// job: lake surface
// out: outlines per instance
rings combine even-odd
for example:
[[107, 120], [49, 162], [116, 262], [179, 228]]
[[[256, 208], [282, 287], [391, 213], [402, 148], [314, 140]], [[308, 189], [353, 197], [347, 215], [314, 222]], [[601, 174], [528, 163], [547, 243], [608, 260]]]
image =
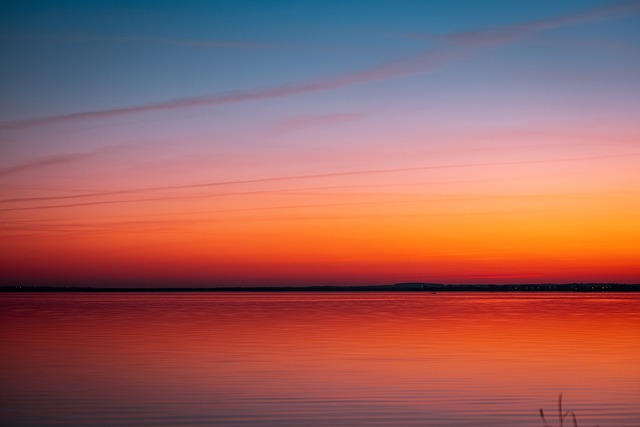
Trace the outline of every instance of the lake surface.
[[328, 426], [447, 426], [492, 427], [543, 426], [537, 411], [543, 407], [551, 424], [557, 426], [557, 398], [561, 392], [565, 409], [575, 411], [580, 427], [640, 427], [640, 294], [277, 293], [69, 293], [0, 294], [0, 424], [4, 426], [268, 426], [279, 427]]

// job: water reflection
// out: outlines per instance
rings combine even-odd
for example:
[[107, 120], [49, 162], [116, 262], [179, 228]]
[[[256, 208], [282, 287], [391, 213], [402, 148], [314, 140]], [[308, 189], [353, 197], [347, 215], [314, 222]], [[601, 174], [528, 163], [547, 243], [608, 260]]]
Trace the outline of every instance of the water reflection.
[[320, 426], [539, 426], [538, 407], [553, 408], [559, 392], [564, 392], [566, 407], [575, 411], [583, 426], [632, 427], [640, 421], [640, 296], [629, 294], [297, 294], [17, 294], [0, 296], [3, 358], [1, 415], [8, 425], [113, 426], [117, 425]]

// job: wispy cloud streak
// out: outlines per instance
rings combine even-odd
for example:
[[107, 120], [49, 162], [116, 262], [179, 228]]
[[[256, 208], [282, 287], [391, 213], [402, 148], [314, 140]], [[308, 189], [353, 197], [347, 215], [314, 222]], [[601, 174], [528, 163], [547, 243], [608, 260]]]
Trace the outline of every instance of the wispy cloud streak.
[[[184, 213], [184, 215], [203, 214], [211, 215], [277, 211], [278, 217], [263, 217], [263, 220], [278, 221], [331, 218], [376, 218], [399, 217], [423, 217], [496, 215], [505, 214], [505, 210], [475, 210], [461, 212], [454, 210], [412, 213], [404, 211], [396, 211], [389, 213], [371, 213], [355, 212], [348, 216], [337, 212], [330, 214], [316, 210], [324, 208], [370, 206], [380, 205], [415, 204], [421, 205], [437, 203], [476, 202], [491, 200], [517, 200], [538, 199], [547, 200], [551, 198], [563, 200], [585, 198], [612, 193], [592, 192], [578, 193], [507, 194], [433, 196], [391, 201], [382, 200], [368, 201], [358, 201], [335, 203], [296, 204], [228, 209], [219, 209]], [[62, 232], [66, 233], [111, 232], [116, 229], [121, 231], [144, 232], [155, 230], [163, 232], [187, 229], [195, 225], [218, 224], [222, 221], [240, 222], [246, 219], [241, 217], [195, 218], [187, 221], [177, 220], [150, 220], [147, 215], [143, 221], [131, 220], [129, 216], [125, 220], [102, 222], [85, 222], [71, 221], [60, 223], [46, 221], [37, 223], [26, 221], [11, 221], [10, 226], [3, 229], [0, 238], [15, 238], [17, 233], [28, 231], [39, 232]], [[539, 205], [537, 208], [508, 210], [510, 214], [518, 214], [543, 211], [549, 209]], [[622, 192], [615, 194], [636, 195], [638, 192]], [[282, 215], [282, 211], [294, 211], [295, 213]], [[312, 210], [302, 215], [301, 210]]]
[[46, 167], [61, 166], [81, 160], [83, 160], [92, 155], [88, 153], [80, 153], [76, 154], [71, 154], [67, 155], [53, 156], [43, 159], [10, 167], [0, 168], [0, 176], [4, 176], [16, 174], [36, 169], [44, 168]]
[[109, 147], [90, 152], [68, 154], [52, 156], [29, 162], [9, 167], [0, 168], [0, 177], [4, 177], [8, 176], [45, 168], [65, 166], [78, 162], [84, 161], [93, 157], [104, 153], [112, 151], [118, 147], [116, 146]]
[[301, 84], [293, 84], [255, 90], [226, 92], [198, 97], [192, 97], [163, 101], [135, 106], [90, 111], [61, 115], [44, 117], [21, 121], [0, 124], [0, 129], [7, 130], [46, 124], [62, 123], [66, 122], [89, 119], [101, 119], [137, 113], [155, 112], [171, 110], [260, 100], [265, 99], [277, 98], [340, 88], [358, 84], [406, 76], [428, 71], [453, 61], [469, 55], [465, 52], [459, 52], [440, 50], [426, 53], [403, 60], [394, 61], [366, 70]]
[[232, 49], [258, 49], [279, 50], [302, 49], [306, 50], [313, 49], [326, 49], [326, 47], [291, 43], [274, 43], [234, 40], [197, 39], [181, 38], [134, 36], [106, 36], [83, 34], [72, 34], [68, 35], [60, 34], [41, 34], [37, 35], [27, 34], [1, 34], [1, 38], [13, 41], [18, 40], [32, 40], [52, 42], [69, 42], [74, 43], [93, 42], [116, 43], [137, 43], [159, 45], [201, 48]]
[[558, 17], [531, 21], [512, 25], [472, 30], [448, 35], [444, 39], [448, 41], [466, 44], [495, 44], [512, 43], [536, 32], [552, 29], [610, 19], [621, 17], [640, 12], [640, 2], [636, 0], [621, 2], [563, 15]]
[[138, 113], [153, 112], [251, 101], [284, 97], [314, 92], [337, 89], [353, 85], [398, 78], [434, 71], [451, 63], [468, 58], [486, 49], [519, 41], [526, 36], [539, 31], [626, 16], [640, 11], [640, 2], [632, 1], [612, 4], [549, 19], [531, 21], [519, 24], [460, 32], [444, 36], [442, 40], [450, 42], [436, 48], [423, 51], [407, 58], [391, 61], [368, 69], [304, 83], [284, 85], [262, 89], [211, 94], [205, 96], [176, 99], [125, 107], [114, 108], [43, 117], [1, 124], [0, 129], [7, 130], [47, 124], [61, 123], [79, 120], [100, 119]]
[[282, 121], [276, 124], [269, 129], [268, 134], [272, 136], [308, 128], [324, 125], [351, 121], [360, 119], [366, 116], [366, 113], [353, 112], [348, 113], [336, 113], [317, 115], [311, 115], [301, 116]]
[[[152, 187], [119, 191], [88, 193], [78, 195], [41, 198], [0, 199], [0, 203], [8, 203], [42, 201], [56, 199], [60, 200], [64, 199], [94, 197], [133, 194], [142, 194], [153, 191], [191, 189], [214, 187], [241, 184], [248, 184], [285, 181], [315, 179], [352, 176], [396, 173], [420, 171], [482, 167], [509, 166], [586, 161], [635, 156], [640, 156], [640, 152], [614, 155], [564, 158], [541, 160], [530, 160], [503, 162], [488, 162], [422, 166], [401, 168], [380, 169], [323, 173], [319, 174], [301, 175], [230, 181], [222, 181], [205, 183], [158, 187]], [[188, 199], [207, 197], [273, 193], [292, 190], [288, 190], [265, 190], [225, 193], [147, 197], [143, 198], [84, 202], [65, 204], [5, 208], [0, 210], [3, 212], [63, 208], [124, 203], [145, 202], [171, 200]]]

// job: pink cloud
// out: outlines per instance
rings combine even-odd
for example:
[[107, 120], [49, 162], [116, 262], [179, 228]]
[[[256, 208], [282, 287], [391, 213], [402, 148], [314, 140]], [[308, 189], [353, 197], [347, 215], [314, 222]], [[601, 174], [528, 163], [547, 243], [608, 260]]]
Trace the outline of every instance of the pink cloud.
[[308, 128], [313, 127], [351, 121], [360, 119], [366, 116], [366, 113], [353, 112], [349, 113], [336, 113], [317, 115], [311, 115], [295, 117], [281, 121], [270, 128], [268, 132], [269, 135], [276, 135]]

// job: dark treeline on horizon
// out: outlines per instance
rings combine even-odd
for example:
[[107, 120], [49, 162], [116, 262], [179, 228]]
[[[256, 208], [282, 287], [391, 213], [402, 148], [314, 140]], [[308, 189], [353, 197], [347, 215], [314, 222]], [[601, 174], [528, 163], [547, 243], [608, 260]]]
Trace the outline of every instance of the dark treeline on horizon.
[[496, 285], [446, 284], [423, 283], [400, 283], [392, 285], [367, 285], [357, 286], [353, 285], [339, 286], [328, 285], [306, 286], [256, 286], [248, 287], [236, 286], [214, 287], [90, 287], [65, 286], [8, 286], [0, 287], [0, 292], [382, 292], [522, 292], [640, 292], [640, 284], [594, 283], [544, 284], [514, 284]]

